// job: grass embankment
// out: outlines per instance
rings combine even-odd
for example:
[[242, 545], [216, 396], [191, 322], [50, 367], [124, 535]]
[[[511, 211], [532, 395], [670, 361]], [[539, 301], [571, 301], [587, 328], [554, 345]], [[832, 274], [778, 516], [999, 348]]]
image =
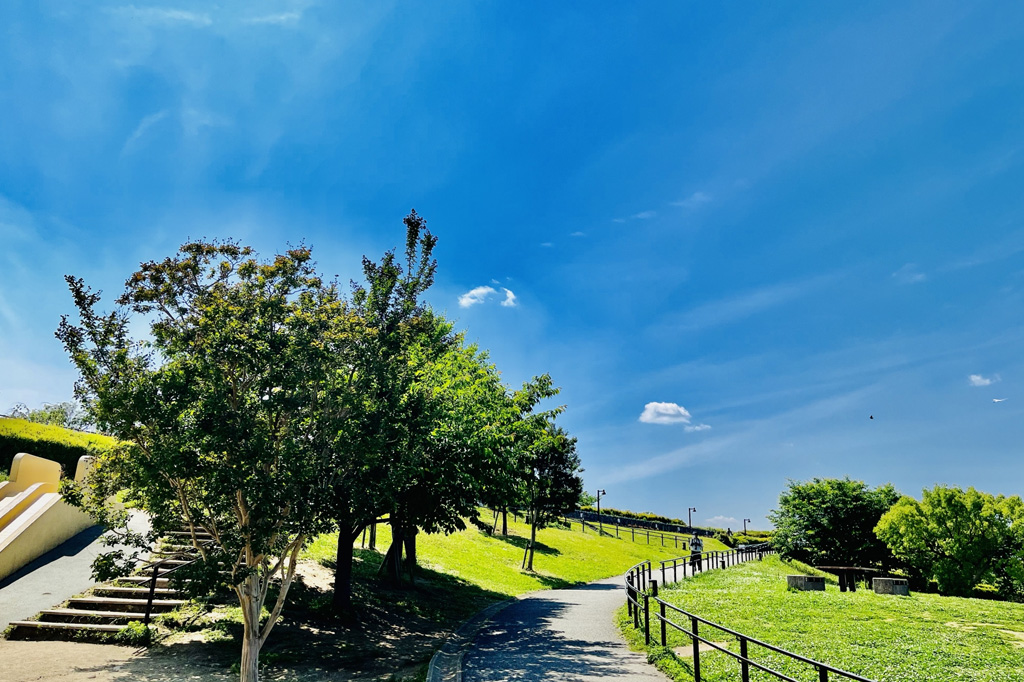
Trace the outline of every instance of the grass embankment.
[[[607, 530], [601, 538], [589, 527], [582, 533], [579, 524], [572, 524], [572, 531], [552, 526], [538, 531], [533, 573], [521, 569], [524, 551], [530, 532], [529, 525], [514, 520], [509, 516], [509, 536], [489, 536], [473, 527], [448, 536], [420, 534], [416, 539], [419, 564], [435, 571], [458, 578], [467, 584], [506, 597], [514, 596], [539, 589], [568, 587], [624, 573], [631, 566], [646, 559], [667, 559], [687, 554], [669, 545], [662, 547], [657, 539], [652, 539], [652, 544], [630, 541], [628, 534], [620, 533], [620, 540]], [[307, 549], [306, 557], [330, 563], [336, 555], [336, 534], [322, 536]], [[390, 528], [381, 524], [378, 528], [377, 543], [379, 548], [386, 549], [390, 542]], [[725, 549], [720, 543], [709, 541], [704, 545], [707, 551]]]
[[0, 418], [0, 472], [8, 475], [13, 459], [18, 453], [23, 452], [55, 461], [61, 464], [64, 477], [74, 477], [78, 461], [81, 456], [92, 455], [108, 450], [116, 444], [115, 439], [98, 434], [86, 433], [49, 425], [40, 424], [19, 419], [7, 418]]
[[[924, 593], [901, 597], [877, 595], [866, 589], [841, 594], [834, 578], [828, 578], [825, 592], [787, 591], [785, 574], [818, 572], [770, 556], [764, 560], [704, 574], [663, 591], [661, 596], [672, 604], [734, 630], [804, 656], [883, 682], [920, 682], [957, 680], [992, 682], [1018, 678], [1024, 666], [1024, 605], [986, 600], [953, 598]], [[674, 680], [692, 680], [690, 638], [674, 631], [669, 638], [669, 649], [684, 647], [676, 660], [657, 647], [650, 654]], [[701, 675], [706, 681], [738, 679], [739, 664], [725, 653], [710, 651], [701, 655]], [[816, 672], [806, 666], [797, 666], [780, 656], [751, 645], [750, 653], [755, 660], [800, 679], [816, 679]], [[643, 631], [633, 631], [623, 607], [618, 619], [634, 647], [643, 645]], [[705, 626], [701, 634], [717, 642], [731, 639]], [[752, 673], [752, 680], [775, 679]], [[738, 653], [738, 644], [733, 640], [728, 647]]]
[[[509, 536], [490, 536], [474, 527], [448, 536], [420, 534], [417, 539], [418, 563], [415, 586], [392, 587], [378, 579], [377, 570], [391, 539], [387, 525], [378, 526], [377, 551], [357, 548], [354, 566], [353, 611], [339, 618], [330, 609], [337, 535], [320, 536], [304, 551], [299, 582], [293, 587], [281, 621], [274, 631], [261, 657], [268, 679], [309, 680], [423, 680], [431, 656], [461, 623], [486, 605], [534, 590], [565, 587], [619, 574], [644, 559], [673, 558], [681, 553], [674, 548], [636, 543], [607, 534], [599, 538], [592, 530], [550, 528], [539, 530], [534, 573], [520, 569], [530, 527], [509, 517]], [[185, 630], [163, 641], [151, 654], [173, 656], [177, 665], [197, 666], [191, 661], [207, 661], [205, 671], [224, 670], [236, 662], [240, 651], [241, 613], [236, 607], [219, 607], [211, 613], [190, 610], [163, 618], [167, 625]]]

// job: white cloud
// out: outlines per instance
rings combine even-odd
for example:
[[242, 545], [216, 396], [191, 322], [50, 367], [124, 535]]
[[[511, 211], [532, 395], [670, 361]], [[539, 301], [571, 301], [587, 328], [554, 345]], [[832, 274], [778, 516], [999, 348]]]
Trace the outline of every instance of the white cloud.
[[927, 280], [927, 275], [919, 271], [915, 263], [907, 263], [890, 275], [901, 284], [913, 284], [923, 282]]
[[208, 26], [212, 24], [212, 20], [209, 15], [172, 8], [139, 8], [132, 5], [116, 8], [116, 12], [126, 15], [131, 19], [145, 23], [170, 25], [179, 24], [190, 24], [196, 26]]
[[704, 520], [706, 525], [719, 528], [723, 527], [742, 526], [742, 522], [735, 518], [719, 515]]
[[479, 286], [459, 296], [459, 306], [465, 308], [478, 304], [483, 303], [488, 297], [497, 293], [493, 287], [487, 286]]
[[979, 374], [973, 374], [969, 376], [968, 380], [971, 386], [980, 387], [988, 386], [1000, 380], [999, 375], [994, 375], [991, 377], [985, 377]]
[[673, 202], [670, 205], [689, 209], [693, 209], [710, 202], [713, 198], [708, 194], [701, 191], [697, 191], [685, 199]]
[[298, 12], [283, 13], [259, 16], [249, 18], [244, 20], [244, 23], [254, 24], [275, 25], [284, 25], [298, 22], [301, 18], [302, 14]]
[[572, 233], [568, 236], [575, 237], [581, 237], [585, 236], [585, 233], [581, 231], [577, 231]]
[[122, 147], [121, 154], [126, 154], [131, 152], [140, 138], [153, 126], [162, 120], [167, 116], [168, 111], [166, 109], [144, 117], [136, 127], [132, 134], [128, 138]]
[[[459, 296], [459, 306], [465, 308], [484, 303], [500, 293], [492, 286], [479, 286]], [[501, 288], [505, 295], [504, 299], [499, 303], [504, 307], [514, 307], [518, 305], [516, 295], [510, 290], [506, 288]]]
[[678, 423], [689, 424], [691, 417], [690, 413], [683, 407], [675, 403], [665, 402], [651, 402], [646, 404], [644, 409], [638, 420], [644, 423], [659, 424], [676, 424]]
[[630, 218], [634, 219], [645, 220], [651, 219], [657, 216], [657, 212], [652, 210], [647, 210], [635, 214]]
[[690, 432], [698, 432], [710, 430], [711, 426], [707, 424], [702, 423], [702, 424], [693, 425], [689, 425], [685, 427], [685, 431]]
[[801, 282], [773, 285], [750, 291], [728, 298], [700, 305], [675, 318], [670, 324], [685, 330], [697, 330], [732, 323], [800, 298], [834, 280], [836, 276], [826, 275]]

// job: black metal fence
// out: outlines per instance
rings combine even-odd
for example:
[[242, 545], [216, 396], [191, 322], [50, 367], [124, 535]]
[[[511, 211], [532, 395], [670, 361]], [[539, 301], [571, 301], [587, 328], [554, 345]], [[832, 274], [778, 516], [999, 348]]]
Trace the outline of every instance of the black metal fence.
[[[708, 552], [699, 557], [689, 556], [660, 562], [660, 583], [654, 576], [654, 566], [650, 560], [635, 565], [626, 574], [627, 609], [634, 628], [643, 630], [646, 645], [650, 645], [654, 638], [663, 646], [667, 646], [669, 628], [673, 629], [691, 638], [692, 654], [692, 666], [695, 682], [701, 682], [701, 644], [716, 650], [736, 660], [742, 682], [749, 682], [751, 669], [763, 671], [776, 679], [794, 682], [801, 682], [755, 659], [752, 651], [759, 647], [805, 665], [817, 672], [818, 682], [827, 682], [831, 679], [843, 679], [861, 682], [873, 682], [866, 678], [796, 654], [738, 632], [684, 610], [659, 598], [658, 591], [659, 587], [706, 570], [726, 567], [754, 559], [759, 560], [775, 551], [767, 543], [724, 552]], [[734, 651], [709, 638], [721, 639], [722, 634], [737, 640], [740, 651]], [[652, 636], [652, 619], [655, 629]]]

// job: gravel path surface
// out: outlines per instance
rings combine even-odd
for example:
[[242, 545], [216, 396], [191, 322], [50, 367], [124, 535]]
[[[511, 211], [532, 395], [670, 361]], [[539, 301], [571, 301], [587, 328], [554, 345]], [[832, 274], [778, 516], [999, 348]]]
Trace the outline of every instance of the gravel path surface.
[[664, 682], [667, 678], [646, 661], [645, 655], [629, 650], [613, 622], [613, 614], [625, 601], [623, 578], [618, 576], [577, 588], [540, 592], [524, 598], [502, 610], [477, 636], [463, 658], [463, 682], [487, 682], [549, 680], [579, 681], [600, 679], [604, 682], [632, 680]]

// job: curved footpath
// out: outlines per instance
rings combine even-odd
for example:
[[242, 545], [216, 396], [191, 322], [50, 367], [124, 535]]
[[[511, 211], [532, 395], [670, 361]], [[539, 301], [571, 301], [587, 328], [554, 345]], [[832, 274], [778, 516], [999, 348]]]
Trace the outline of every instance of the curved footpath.
[[550, 680], [654, 681], [664, 682], [667, 678], [646, 661], [646, 655], [629, 650], [614, 623], [614, 612], [626, 602], [622, 575], [575, 588], [536, 592], [514, 601], [490, 617], [475, 634], [465, 632], [467, 641], [465, 653], [461, 657], [461, 677], [444, 676], [436, 679], [460, 679], [465, 682], [484, 682]]

